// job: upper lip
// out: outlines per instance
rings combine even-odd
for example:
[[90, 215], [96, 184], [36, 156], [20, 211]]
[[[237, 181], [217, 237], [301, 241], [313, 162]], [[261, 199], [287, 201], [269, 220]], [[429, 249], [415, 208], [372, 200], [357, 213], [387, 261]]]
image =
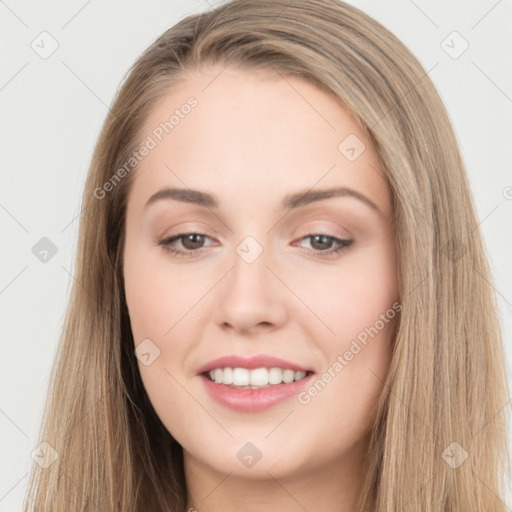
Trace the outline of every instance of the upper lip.
[[233, 368], [237, 367], [250, 369], [263, 368], [261, 367], [270, 368], [275, 367], [285, 369], [290, 369], [297, 371], [311, 372], [313, 371], [293, 362], [272, 356], [268, 355], [258, 355], [250, 357], [244, 357], [236, 355], [228, 355], [210, 361], [202, 366], [197, 371], [198, 375], [217, 368], [223, 368], [228, 367]]

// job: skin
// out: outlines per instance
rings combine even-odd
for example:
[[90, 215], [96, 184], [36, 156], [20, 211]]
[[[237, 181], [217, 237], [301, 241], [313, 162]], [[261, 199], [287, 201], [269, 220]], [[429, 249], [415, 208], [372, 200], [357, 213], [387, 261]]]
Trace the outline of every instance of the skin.
[[[141, 141], [193, 95], [199, 103], [139, 164], [128, 196], [124, 261], [125, 289], [135, 346], [148, 338], [161, 352], [148, 367], [138, 361], [142, 379], [153, 406], [167, 429], [183, 445], [188, 494], [187, 506], [201, 511], [353, 511], [363, 476], [362, 466], [375, 406], [389, 367], [396, 318], [390, 321], [305, 405], [294, 396], [259, 413], [238, 412], [220, 405], [209, 396], [196, 370], [208, 361], [227, 354], [271, 354], [311, 368], [320, 378], [350, 347], [353, 340], [399, 300], [391, 195], [374, 148], [351, 116], [331, 96], [301, 79], [233, 68], [208, 67], [192, 70], [153, 108], [141, 130]], [[377, 205], [381, 214], [354, 197], [334, 197], [291, 210], [281, 210], [282, 197], [296, 191], [346, 186], [363, 194]], [[191, 188], [214, 194], [221, 202], [218, 210], [173, 200], [161, 200], [143, 209], [150, 196], [164, 187]], [[337, 147], [348, 134], [355, 134], [367, 147], [355, 161], [349, 161]], [[196, 255], [176, 257], [157, 242], [180, 233], [206, 234], [204, 240], [177, 239], [173, 247]], [[250, 265], [235, 250], [246, 236], [252, 236], [264, 251]], [[251, 468], [242, 464], [236, 454], [248, 441], [254, 444], [263, 456]], [[310, 238], [315, 233], [354, 241], [344, 252], [324, 258], [322, 254], [338, 246], [335, 241]]]

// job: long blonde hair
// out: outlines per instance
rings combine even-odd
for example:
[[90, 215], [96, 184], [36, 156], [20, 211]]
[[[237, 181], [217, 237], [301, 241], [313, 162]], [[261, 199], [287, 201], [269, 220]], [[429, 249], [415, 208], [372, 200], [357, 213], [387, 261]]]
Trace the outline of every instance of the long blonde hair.
[[[124, 293], [122, 262], [124, 243], [126, 199], [136, 169], [114, 183], [111, 179], [140, 143], [140, 128], [155, 103], [194, 67], [212, 63], [254, 70], [270, 70], [307, 80], [339, 100], [340, 105], [351, 112], [375, 146], [391, 188], [395, 215], [398, 273], [402, 309], [389, 370], [379, 402], [371, 437], [360, 509], [375, 512], [407, 510], [464, 512], [503, 511], [503, 475], [509, 473], [505, 408], [508, 398], [505, 359], [496, 299], [463, 162], [445, 107], [426, 71], [401, 42], [384, 27], [353, 6], [337, 0], [234, 0], [198, 15], [188, 16], [160, 36], [136, 61], [115, 98], [94, 151], [83, 197], [74, 283], [52, 375], [39, 441], [48, 443], [58, 457], [46, 470], [34, 463], [23, 510], [48, 511], [106, 510], [129, 511], [184, 511], [187, 502], [182, 449], [161, 423], [150, 403], [139, 374]], [[97, 192], [109, 181], [112, 190], [102, 196]]]

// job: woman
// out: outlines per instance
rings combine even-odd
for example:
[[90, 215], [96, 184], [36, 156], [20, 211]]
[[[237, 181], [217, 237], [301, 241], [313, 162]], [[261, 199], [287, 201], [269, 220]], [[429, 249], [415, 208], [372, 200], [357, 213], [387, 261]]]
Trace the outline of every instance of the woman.
[[444, 106], [422, 66], [390, 32], [356, 8], [336, 0], [281, 2], [237, 0], [183, 20], [154, 42], [134, 64], [107, 117], [94, 154], [85, 189], [75, 280], [40, 436], [55, 456], [50, 464], [34, 467], [26, 510], [334, 510], [504, 511], [502, 481], [506, 460], [506, 432], [503, 411], [508, 396], [502, 343], [487, 263], [463, 163]]

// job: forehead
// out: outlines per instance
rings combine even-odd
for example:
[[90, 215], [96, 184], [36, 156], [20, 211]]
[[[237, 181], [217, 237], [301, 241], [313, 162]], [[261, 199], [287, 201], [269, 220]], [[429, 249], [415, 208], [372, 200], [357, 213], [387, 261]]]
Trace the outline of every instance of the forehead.
[[217, 196], [246, 204], [256, 201], [281, 201], [283, 195], [299, 190], [337, 186], [351, 187], [371, 197], [385, 211], [390, 209], [389, 191], [375, 149], [356, 121], [335, 98], [310, 83], [300, 79], [271, 72], [250, 71], [229, 67], [209, 67], [189, 71], [181, 81], [170, 88], [150, 112], [140, 132], [140, 141], [152, 140], [152, 148], [137, 166], [130, 196], [139, 209], [155, 191], [165, 186], [174, 186], [212, 191]]

